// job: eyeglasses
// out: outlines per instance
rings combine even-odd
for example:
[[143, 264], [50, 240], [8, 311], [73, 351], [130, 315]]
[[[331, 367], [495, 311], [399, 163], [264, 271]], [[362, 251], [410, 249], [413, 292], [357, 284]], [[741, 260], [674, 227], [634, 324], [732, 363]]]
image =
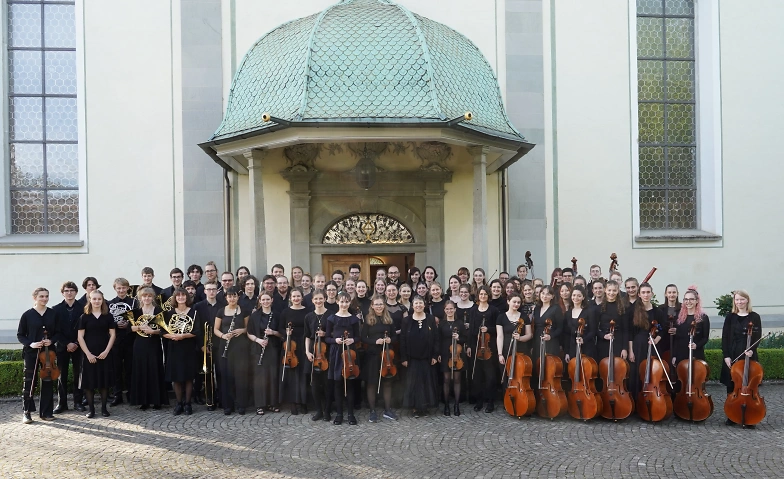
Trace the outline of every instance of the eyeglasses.
[[697, 299], [695, 298], [684, 298], [683, 300], [684, 302], [691, 301], [695, 301], [696, 303]]
[[233, 279], [222, 279], [221, 282], [224, 283], [228, 282], [229, 283], [233, 282]]
[[205, 288], [204, 291], [217, 291], [217, 288]]
[[207, 273], [216, 272], [218, 271], [215, 269], [209, 269], [204, 271]]

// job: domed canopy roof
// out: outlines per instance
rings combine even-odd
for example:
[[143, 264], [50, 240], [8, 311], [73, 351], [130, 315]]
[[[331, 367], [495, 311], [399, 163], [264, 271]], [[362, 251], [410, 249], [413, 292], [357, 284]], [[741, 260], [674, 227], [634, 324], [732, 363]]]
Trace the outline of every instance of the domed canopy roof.
[[[389, 0], [342, 0], [320, 13], [288, 22], [267, 33], [247, 52], [233, 80], [225, 117], [210, 141], [217, 143], [264, 133], [279, 125], [320, 126], [360, 124], [379, 126], [419, 125], [424, 126], [455, 126], [447, 121], [463, 116], [469, 110], [474, 118], [457, 126], [502, 139], [528, 144], [512, 125], [505, 112], [497, 80], [491, 67], [477, 47], [464, 36], [444, 25], [415, 14]], [[263, 122], [262, 113], [269, 113], [274, 120]]]

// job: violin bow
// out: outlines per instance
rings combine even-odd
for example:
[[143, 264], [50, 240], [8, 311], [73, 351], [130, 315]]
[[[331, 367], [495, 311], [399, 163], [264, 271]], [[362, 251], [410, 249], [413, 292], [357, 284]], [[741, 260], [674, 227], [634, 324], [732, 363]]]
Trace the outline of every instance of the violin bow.
[[768, 332], [769, 333], [761, 337], [756, 341], [748, 348], [743, 351], [740, 355], [731, 362], [732, 365], [736, 362], [755, 346], [764, 339], [772, 335], [772, 332]]
[[[652, 344], [654, 350], [661, 364], [666, 364], [661, 358], [661, 357], [655, 343], [653, 336], [649, 332], [649, 338]], [[666, 367], [662, 367], [662, 369], [665, 375], [671, 388], [675, 388], [667, 372], [667, 368]]]

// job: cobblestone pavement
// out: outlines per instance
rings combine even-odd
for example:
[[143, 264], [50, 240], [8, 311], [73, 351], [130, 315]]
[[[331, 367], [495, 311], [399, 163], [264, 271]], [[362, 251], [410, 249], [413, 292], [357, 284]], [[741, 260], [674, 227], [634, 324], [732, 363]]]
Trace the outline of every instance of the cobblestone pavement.
[[224, 416], [220, 411], [209, 413], [200, 405], [192, 416], [171, 416], [171, 409], [140, 411], [127, 405], [112, 408], [112, 417], [88, 419], [70, 410], [48, 424], [34, 415], [34, 425], [21, 424], [21, 401], [0, 403], [0, 478], [51, 478], [67, 476], [85, 478], [290, 478], [377, 477], [381, 478], [532, 477], [780, 477], [784, 466], [784, 414], [784, 385], [768, 385], [762, 388], [768, 407], [767, 419], [754, 430], [724, 426], [723, 406], [725, 394], [722, 385], [709, 385], [716, 407], [714, 415], [702, 424], [691, 424], [673, 418], [655, 426], [633, 418], [617, 423], [600, 420], [584, 423], [565, 417], [550, 422], [536, 417], [519, 421], [511, 418], [501, 409], [491, 414], [477, 413], [466, 403], [461, 417], [442, 417], [440, 409], [419, 420], [402, 413], [399, 422], [384, 420], [376, 424], [367, 423], [367, 408], [358, 413], [359, 426], [312, 423], [309, 415], [277, 413]]

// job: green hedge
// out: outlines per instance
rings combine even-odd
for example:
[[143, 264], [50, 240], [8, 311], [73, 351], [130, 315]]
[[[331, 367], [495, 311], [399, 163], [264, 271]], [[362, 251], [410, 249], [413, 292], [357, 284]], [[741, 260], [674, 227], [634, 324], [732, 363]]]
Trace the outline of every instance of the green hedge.
[[22, 352], [21, 348], [16, 350], [0, 350], [0, 362], [11, 361], [22, 361]]
[[[764, 379], [784, 379], [784, 350], [780, 349], [758, 349], [759, 360], [764, 370]], [[705, 349], [706, 360], [710, 367], [710, 380], [719, 380], [723, 361], [722, 350], [711, 350]]]
[[[0, 396], [22, 396], [23, 374], [23, 361], [6, 361], [0, 362]], [[69, 388], [73, 381], [73, 370], [69, 367]]]

